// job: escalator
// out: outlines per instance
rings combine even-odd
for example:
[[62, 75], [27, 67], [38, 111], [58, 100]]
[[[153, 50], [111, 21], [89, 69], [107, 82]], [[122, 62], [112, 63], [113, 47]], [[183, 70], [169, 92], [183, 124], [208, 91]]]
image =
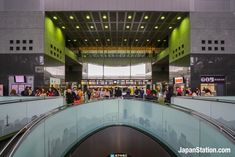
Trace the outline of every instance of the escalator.
[[173, 151], [168, 148], [162, 143], [150, 135], [129, 126], [118, 125], [116, 126], [112, 126], [104, 128], [98, 131], [87, 137], [82, 140], [71, 149], [66, 155], [66, 157], [95, 157], [93, 156], [102, 157], [107, 157], [118, 154], [119, 156], [138, 157], [144, 157], [142, 156], [151, 157], [155, 157], [159, 156], [164, 157], [169, 157], [176, 156]]
[[230, 148], [231, 152], [223, 155], [221, 156], [229, 157], [235, 156], [235, 152], [234, 137], [230, 136], [226, 130], [218, 126], [186, 109], [182, 109], [172, 106], [161, 105], [154, 102], [141, 101], [137, 100], [114, 99], [91, 102], [77, 106], [72, 106], [60, 107], [50, 112], [39, 118], [22, 130], [24, 133], [18, 137], [14, 138], [1, 153], [1, 156], [20, 157], [34, 156], [35, 157], [59, 157], [61, 156], [72, 157], [76, 156], [81, 157], [97, 156], [102, 157], [111, 156], [129, 156], [133, 157], [144, 156], [190, 156], [194, 157], [203, 156], [220, 156], [222, 155], [214, 153], [202, 154], [191, 154], [179, 153], [180, 148], [210, 147], [211, 148]]

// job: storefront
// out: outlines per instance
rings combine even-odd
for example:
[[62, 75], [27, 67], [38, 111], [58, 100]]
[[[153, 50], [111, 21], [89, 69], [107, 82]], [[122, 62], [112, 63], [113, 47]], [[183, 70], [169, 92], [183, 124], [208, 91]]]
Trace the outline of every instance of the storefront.
[[200, 87], [202, 95], [205, 95], [205, 90], [206, 90], [210, 89], [209, 90], [213, 96], [222, 96], [226, 95], [226, 77], [223, 75], [202, 75], [200, 80], [201, 82]]
[[13, 89], [16, 91], [16, 94], [20, 95], [22, 91], [25, 91], [23, 90], [27, 87], [32, 87], [30, 88], [34, 89], [34, 76], [20, 75], [16, 75], [12, 76], [9, 76], [8, 81], [9, 79], [9, 95], [10, 93]]
[[50, 87], [52, 87], [52, 86], [58, 89], [60, 88], [61, 84], [61, 79], [50, 77]]

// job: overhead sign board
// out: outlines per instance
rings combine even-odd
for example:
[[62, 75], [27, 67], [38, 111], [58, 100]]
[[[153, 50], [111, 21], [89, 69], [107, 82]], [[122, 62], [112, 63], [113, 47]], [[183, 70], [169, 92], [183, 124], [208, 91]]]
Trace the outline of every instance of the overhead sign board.
[[205, 75], [201, 76], [201, 81], [200, 79], [201, 83], [224, 83], [225, 81], [225, 76], [214, 76]]

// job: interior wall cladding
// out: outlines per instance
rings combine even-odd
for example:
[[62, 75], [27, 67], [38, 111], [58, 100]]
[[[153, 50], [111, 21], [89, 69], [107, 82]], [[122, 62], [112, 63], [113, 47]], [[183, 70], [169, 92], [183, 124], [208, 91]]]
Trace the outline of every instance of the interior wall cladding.
[[8, 93], [8, 76], [11, 75], [33, 75], [34, 77], [34, 87], [38, 87], [43, 86], [44, 82], [43, 77], [44, 76], [43, 71], [37, 70], [36, 69], [44, 66], [42, 64], [40, 60], [40, 59], [42, 56], [42, 54], [17, 54], [19, 55], [11, 54], [1, 54], [0, 57], [0, 69], [1, 73], [0, 78], [0, 84], [3, 84], [4, 86], [4, 92], [5, 94]]
[[[228, 12], [224, 13], [200, 13], [194, 12], [196, 13], [190, 13], [191, 25], [191, 53], [196, 54], [196, 53], [211, 54], [235, 54], [235, 43], [234, 45], [235, 37], [235, 14], [233, 13]], [[208, 19], [210, 19], [210, 23], [208, 23]]]
[[44, 16], [43, 12], [36, 12], [38, 11], [32, 12], [18, 12], [12, 11], [10, 12], [0, 12], [0, 20], [1, 18], [0, 27], [0, 54], [13, 54], [11, 53], [20, 54], [32, 53], [36, 54], [40, 53], [44, 53], [44, 43], [43, 45], [44, 38], [44, 34], [43, 36], [44, 30]]
[[192, 54], [191, 57], [191, 76], [192, 88], [195, 88], [200, 86], [200, 76], [203, 75], [222, 75], [226, 76], [226, 81], [227, 95], [235, 95], [235, 66], [234, 62], [235, 54], [219, 54], [215, 55], [205, 54]]

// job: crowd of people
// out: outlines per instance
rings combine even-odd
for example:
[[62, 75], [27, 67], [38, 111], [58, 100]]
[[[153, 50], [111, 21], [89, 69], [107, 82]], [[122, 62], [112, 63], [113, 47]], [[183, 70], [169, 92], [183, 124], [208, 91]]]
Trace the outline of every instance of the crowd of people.
[[28, 86], [27, 85], [23, 91], [21, 91], [20, 95], [18, 94], [17, 93], [15, 89], [12, 89], [10, 93], [10, 96], [60, 96], [61, 94], [60, 95], [60, 90], [57, 89], [52, 86], [47, 90], [46, 90], [43, 88], [35, 88], [33, 91], [32, 87]]
[[[197, 87], [194, 91], [189, 88], [183, 89], [179, 87], [172, 88], [174, 87], [170, 86], [165, 87], [161, 92], [159, 88], [153, 89], [147, 88], [146, 90], [142, 88], [136, 87], [132, 87], [122, 88], [118, 87], [112, 88], [113, 87], [107, 88], [93, 88], [83, 89], [75, 87], [62, 90], [56, 89], [56, 88], [52, 86], [46, 90], [43, 88], [35, 88], [34, 90], [30, 87], [27, 86], [20, 94], [22, 96], [64, 96], [66, 100], [67, 104], [76, 103], [74, 104], [79, 104], [83, 102], [92, 101], [90, 100], [107, 99], [116, 97], [132, 98], [149, 99], [154, 100], [158, 100], [160, 96], [162, 98], [164, 102], [169, 102], [170, 104], [170, 100], [172, 96], [201, 96], [201, 90]], [[209, 96], [213, 94], [212, 93], [208, 88], [203, 88], [204, 93], [205, 96]], [[11, 89], [10, 96], [18, 96], [15, 89]]]

